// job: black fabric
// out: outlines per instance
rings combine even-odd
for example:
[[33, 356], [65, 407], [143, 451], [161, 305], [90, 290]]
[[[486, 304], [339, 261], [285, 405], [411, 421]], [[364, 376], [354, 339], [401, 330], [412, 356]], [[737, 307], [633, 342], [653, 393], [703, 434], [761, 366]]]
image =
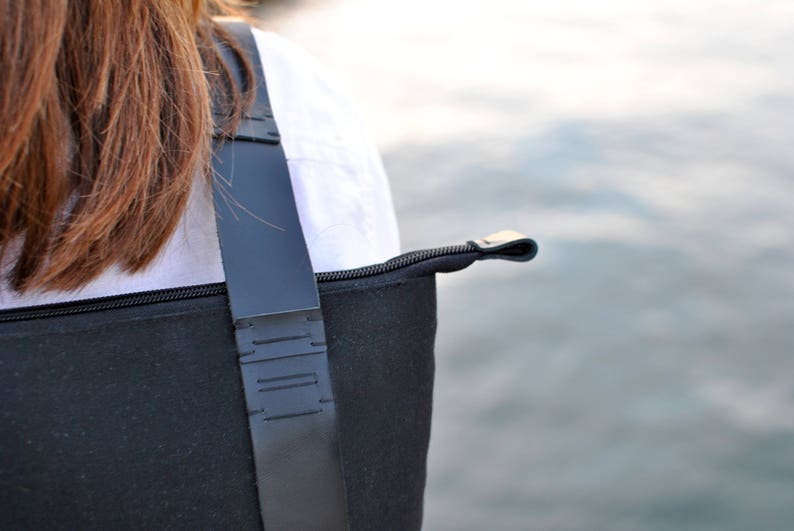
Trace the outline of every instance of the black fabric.
[[431, 416], [434, 367], [433, 346], [436, 325], [435, 314], [436, 307], [434, 276], [419, 278], [372, 287], [339, 286], [322, 298], [329, 347], [332, 381], [336, 398], [351, 529], [408, 530], [420, 529]]
[[260, 522], [246, 416], [226, 297], [214, 297], [55, 318], [0, 324], [0, 529], [120, 529], [257, 528]]
[[[0, 529], [191, 529], [200, 528], [261, 529], [245, 409], [226, 296], [213, 296], [66, 316], [0, 323], [0, 510]], [[340, 439], [351, 530], [420, 528], [432, 397], [435, 290], [433, 274], [418, 276], [411, 269], [361, 280], [319, 284], [324, 309], [332, 378], [340, 424]]]

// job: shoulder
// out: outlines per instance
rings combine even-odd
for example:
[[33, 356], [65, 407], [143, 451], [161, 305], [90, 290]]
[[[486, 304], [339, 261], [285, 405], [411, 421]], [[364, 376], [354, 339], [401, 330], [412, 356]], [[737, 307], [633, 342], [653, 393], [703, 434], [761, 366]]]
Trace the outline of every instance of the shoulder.
[[399, 239], [389, 186], [379, 153], [354, 104], [328, 72], [306, 51], [279, 35], [254, 29], [254, 35], [262, 60], [274, 113], [281, 132], [303, 227], [315, 270], [321, 271], [350, 268], [383, 261], [399, 253]]

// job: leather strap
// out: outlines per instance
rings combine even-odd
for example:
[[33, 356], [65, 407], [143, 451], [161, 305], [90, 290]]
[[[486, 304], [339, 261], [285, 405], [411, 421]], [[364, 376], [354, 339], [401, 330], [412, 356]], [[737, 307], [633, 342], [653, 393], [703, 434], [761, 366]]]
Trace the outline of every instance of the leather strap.
[[[248, 412], [262, 519], [266, 531], [291, 530], [348, 530], [344, 483], [341, 468], [334, 400], [329, 374], [324, 327], [316, 284], [295, 204], [289, 173], [270, 105], [258, 51], [249, 26], [240, 22], [223, 23], [245, 50], [256, 74], [256, 101], [239, 125], [233, 140], [216, 144], [214, 190], [217, 224]], [[239, 64], [228, 48], [220, 46], [231, 71], [239, 72]]]

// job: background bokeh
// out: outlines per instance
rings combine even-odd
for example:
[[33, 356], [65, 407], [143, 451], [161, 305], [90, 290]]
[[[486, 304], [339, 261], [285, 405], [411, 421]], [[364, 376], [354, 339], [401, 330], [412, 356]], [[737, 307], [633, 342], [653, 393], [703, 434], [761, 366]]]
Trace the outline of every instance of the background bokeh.
[[484, 263], [440, 280], [438, 363], [425, 524], [427, 530], [794, 530], [794, 208], [794, 156], [789, 129], [794, 115], [794, 6], [790, 0], [605, 0], [490, 0], [306, 0], [262, 3], [262, 26], [285, 35], [314, 54], [356, 100], [381, 149], [390, 176], [405, 250], [473, 239], [502, 228], [516, 228], [538, 239], [541, 252], [532, 264]]

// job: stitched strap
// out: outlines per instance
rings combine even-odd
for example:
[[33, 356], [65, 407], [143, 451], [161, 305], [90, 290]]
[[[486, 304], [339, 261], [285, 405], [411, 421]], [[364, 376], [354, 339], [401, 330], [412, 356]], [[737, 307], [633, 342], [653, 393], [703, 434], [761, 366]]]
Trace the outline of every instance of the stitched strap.
[[[270, 106], [259, 56], [252, 33], [246, 24], [223, 22], [245, 50], [256, 73], [256, 102], [241, 122], [233, 140], [216, 146], [214, 192], [217, 224], [248, 412], [262, 518], [266, 531], [305, 529], [347, 530], [348, 526], [333, 395], [329, 376], [325, 333], [315, 279], [298, 217], [286, 161]], [[228, 48], [220, 47], [233, 72], [239, 72], [239, 65]]]

